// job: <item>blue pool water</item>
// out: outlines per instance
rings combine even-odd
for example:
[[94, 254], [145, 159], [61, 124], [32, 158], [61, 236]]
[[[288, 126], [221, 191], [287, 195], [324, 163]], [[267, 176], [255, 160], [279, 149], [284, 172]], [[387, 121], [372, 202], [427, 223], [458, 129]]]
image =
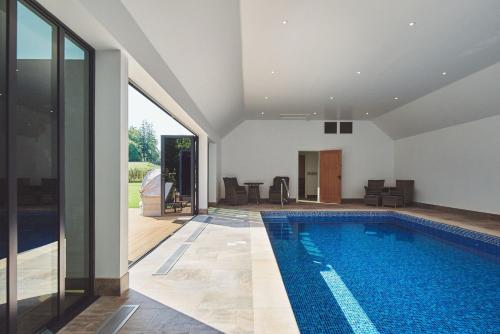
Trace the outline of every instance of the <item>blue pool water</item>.
[[262, 213], [263, 217], [296, 319], [302, 333], [500, 333], [500, 239], [476, 233], [471, 234], [464, 229], [434, 227], [438, 225], [428, 221], [413, 221], [409, 216], [385, 214], [368, 215], [325, 214], [318, 216], [304, 214]]

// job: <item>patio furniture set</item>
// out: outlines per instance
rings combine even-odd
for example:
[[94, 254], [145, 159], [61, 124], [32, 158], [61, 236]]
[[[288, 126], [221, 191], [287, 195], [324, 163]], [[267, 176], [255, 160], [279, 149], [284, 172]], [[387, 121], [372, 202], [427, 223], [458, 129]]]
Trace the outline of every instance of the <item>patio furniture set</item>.
[[[260, 182], [248, 182], [244, 183], [248, 188], [248, 192], [245, 186], [239, 185], [236, 177], [224, 177], [225, 193], [225, 202], [230, 205], [241, 205], [248, 204], [249, 200], [254, 200], [258, 205], [260, 202], [260, 186], [264, 183]], [[269, 188], [269, 201], [272, 203], [281, 203], [282, 197], [285, 201], [289, 200], [288, 196], [289, 196], [287, 189], [289, 185], [289, 177], [281, 176], [275, 176], [272, 184]]]
[[398, 207], [405, 207], [412, 204], [414, 193], [414, 180], [396, 180], [396, 185], [393, 187], [384, 187], [385, 180], [368, 180], [368, 184], [365, 188], [365, 192], [364, 201], [366, 205], [385, 206]]

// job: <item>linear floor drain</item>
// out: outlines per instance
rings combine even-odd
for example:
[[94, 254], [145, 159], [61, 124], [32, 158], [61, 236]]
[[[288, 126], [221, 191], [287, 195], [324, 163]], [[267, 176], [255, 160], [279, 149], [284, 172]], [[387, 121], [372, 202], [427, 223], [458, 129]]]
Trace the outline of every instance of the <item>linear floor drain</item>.
[[116, 334], [125, 324], [133, 314], [139, 307], [139, 305], [122, 305], [118, 310], [111, 315], [97, 331], [97, 334]]
[[189, 247], [191, 245], [187, 244], [182, 244], [163, 264], [153, 275], [166, 275], [172, 268], [175, 264], [186, 251]]
[[186, 241], [187, 242], [194, 242], [197, 238], [203, 231], [207, 226], [210, 223], [211, 217], [206, 217], [208, 218], [204, 220], [203, 224], [196, 229], [190, 236]]

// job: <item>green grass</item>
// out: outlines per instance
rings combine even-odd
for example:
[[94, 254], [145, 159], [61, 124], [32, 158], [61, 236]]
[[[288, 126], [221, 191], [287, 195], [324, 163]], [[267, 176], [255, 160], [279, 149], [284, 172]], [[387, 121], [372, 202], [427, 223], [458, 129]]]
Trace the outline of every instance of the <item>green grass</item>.
[[139, 190], [140, 190], [141, 183], [129, 183], [128, 186], [128, 204], [129, 208], [139, 208], [140, 196]]
[[141, 170], [149, 171], [149, 170], [157, 168], [161, 168], [160, 167], [159, 165], [156, 165], [150, 162], [129, 162], [128, 168], [130, 169], [135, 168]]

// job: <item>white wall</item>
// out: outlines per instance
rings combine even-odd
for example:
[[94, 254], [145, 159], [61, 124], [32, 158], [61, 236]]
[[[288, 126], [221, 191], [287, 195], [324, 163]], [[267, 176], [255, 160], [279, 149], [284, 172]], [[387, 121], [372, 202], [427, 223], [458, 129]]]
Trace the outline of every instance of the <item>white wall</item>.
[[397, 140], [395, 144], [395, 177], [400, 178], [410, 178], [415, 179], [416, 194], [416, 201], [431, 204], [491, 213], [500, 214], [500, 116], [491, 117]]
[[[368, 179], [377, 178], [383, 178], [390, 182], [394, 175], [393, 156], [393, 141], [375, 125], [369, 121], [354, 121], [353, 135], [345, 134], [324, 134], [324, 121], [283, 121], [247, 120], [240, 125], [222, 139], [222, 176], [237, 176], [240, 183], [251, 181], [260, 181], [265, 183], [260, 192], [263, 198], [268, 198], [268, 188], [274, 176], [290, 176], [291, 196], [297, 199], [298, 189], [298, 151], [316, 151], [330, 149], [343, 149], [342, 184], [342, 198], [361, 198], [364, 193], [363, 187]], [[223, 197], [223, 183], [221, 179], [221, 192]]]
[[95, 245], [96, 250], [95, 269], [96, 278], [121, 278], [128, 270], [128, 161], [128, 70], [126, 57], [118, 50], [96, 51], [95, 122]]

